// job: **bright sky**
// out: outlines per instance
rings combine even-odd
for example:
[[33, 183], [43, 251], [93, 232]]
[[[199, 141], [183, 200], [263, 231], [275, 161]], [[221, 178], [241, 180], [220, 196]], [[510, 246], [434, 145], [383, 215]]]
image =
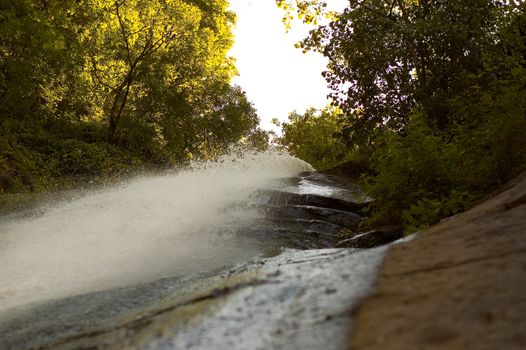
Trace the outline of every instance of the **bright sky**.
[[[275, 4], [275, 0], [230, 0], [230, 9], [237, 13], [237, 24], [234, 31], [235, 43], [230, 53], [237, 61], [237, 66], [240, 76], [234, 79], [234, 83], [240, 85], [247, 93], [249, 100], [253, 102], [261, 119], [261, 127], [267, 130], [274, 129], [270, 122], [272, 118], [277, 118], [282, 121], [286, 120], [289, 113], [295, 110], [302, 112], [312, 106], [318, 108], [324, 107], [329, 101], [325, 98], [329, 92], [321, 73], [325, 69], [326, 61], [320, 54], [311, 53], [303, 54], [301, 50], [294, 48], [294, 44], [306, 36], [310, 27], [304, 25], [297, 21], [293, 25], [292, 30], [287, 33], [281, 20], [283, 13]], [[331, 9], [342, 9], [348, 1], [345, 0], [330, 0]]]

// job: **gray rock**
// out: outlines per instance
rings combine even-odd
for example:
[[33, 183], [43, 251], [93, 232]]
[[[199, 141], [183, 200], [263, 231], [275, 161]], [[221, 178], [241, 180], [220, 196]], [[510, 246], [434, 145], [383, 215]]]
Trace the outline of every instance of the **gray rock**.
[[299, 231], [308, 231], [317, 232], [323, 235], [329, 235], [333, 236], [337, 233], [345, 229], [345, 227], [324, 221], [318, 220], [296, 219], [287, 219], [279, 218], [274, 221], [282, 227], [284, 227], [290, 230]]
[[363, 209], [369, 205], [369, 203], [363, 203], [353, 202], [327, 196], [323, 196], [315, 194], [303, 194], [281, 191], [261, 191], [256, 194], [258, 199], [265, 204], [278, 206], [291, 205], [303, 205], [321, 207], [357, 213], [360, 213]]
[[271, 207], [267, 208], [267, 217], [274, 220], [284, 219], [287, 220], [292, 219], [315, 220], [322, 221], [347, 228], [356, 228], [362, 219], [359, 215], [354, 213], [340, 210], [303, 205], [291, 205], [293, 206], [281, 207]]
[[[73, 297], [43, 306], [41, 312], [28, 312], [6, 322], [2, 328], [0, 345], [7, 349], [53, 348], [58, 349], [171, 349], [341, 349], [347, 347], [351, 320], [351, 310], [371, 289], [385, 250], [381, 248], [362, 251], [340, 249], [297, 251], [287, 251], [273, 258], [256, 259], [214, 277], [196, 280], [166, 280], [145, 285], [135, 290], [130, 287], [126, 290], [101, 292], [94, 295]], [[143, 303], [143, 290], [154, 299]]]
[[[264, 251], [273, 250], [279, 250], [283, 248], [304, 249], [314, 249], [334, 247], [338, 240], [336, 236], [318, 229], [318, 224], [312, 224], [313, 230], [309, 229], [308, 220], [303, 224], [295, 223], [293, 219], [290, 223], [274, 223], [279, 226], [274, 226], [270, 222], [265, 226], [248, 228], [239, 233], [244, 237], [249, 237], [260, 240], [265, 241], [265, 247]], [[331, 225], [327, 223], [320, 223], [322, 224]], [[342, 227], [336, 226], [340, 229]]]
[[341, 241], [336, 244], [337, 247], [360, 248], [371, 248], [387, 244], [395, 241], [403, 237], [403, 232], [401, 228], [397, 227], [390, 227], [388, 228], [383, 228], [377, 229], [363, 233], [358, 234], [351, 238]]

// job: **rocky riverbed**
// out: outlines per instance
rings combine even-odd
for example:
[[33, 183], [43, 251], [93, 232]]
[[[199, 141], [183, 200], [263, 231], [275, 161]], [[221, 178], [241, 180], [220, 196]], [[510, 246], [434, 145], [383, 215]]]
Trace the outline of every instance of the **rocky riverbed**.
[[[163, 278], [143, 283], [27, 305], [3, 312], [0, 327], [0, 348], [17, 349], [345, 349], [351, 344], [353, 349], [522, 349], [526, 347], [526, 298], [523, 289], [526, 279], [526, 174], [511, 183], [492, 199], [465, 213], [449, 219], [426, 231], [389, 245], [384, 245], [400, 237], [399, 229], [389, 228], [359, 233], [344, 242], [336, 235], [342, 230], [356, 230], [368, 198], [354, 185], [326, 174], [305, 173], [277, 189], [261, 191], [252, 194], [261, 216], [252, 225], [240, 228], [238, 234], [247, 239], [260, 239], [268, 245], [263, 254], [235, 266], [186, 275]], [[359, 248], [332, 248], [338, 246]]]
[[[324, 173], [306, 172], [297, 177], [284, 179], [273, 189], [253, 192], [251, 204], [259, 214], [255, 219], [228, 232], [228, 237], [237, 236], [232, 242], [255, 241], [264, 246], [260, 255], [248, 261], [227, 269], [221, 267], [197, 273], [164, 278], [114, 289], [104, 290], [21, 306], [3, 312], [0, 330], [2, 348], [13, 349], [47, 348], [68, 349], [86, 348], [193, 349], [227, 348], [240, 349], [316, 349], [320, 348], [339, 349], [345, 346], [351, 321], [349, 310], [370, 290], [386, 248], [364, 249], [334, 249], [340, 240], [338, 233], [345, 230], [356, 230], [362, 219], [362, 211], [368, 199], [355, 184], [338, 181]], [[379, 246], [386, 242], [379, 241], [370, 246]]]

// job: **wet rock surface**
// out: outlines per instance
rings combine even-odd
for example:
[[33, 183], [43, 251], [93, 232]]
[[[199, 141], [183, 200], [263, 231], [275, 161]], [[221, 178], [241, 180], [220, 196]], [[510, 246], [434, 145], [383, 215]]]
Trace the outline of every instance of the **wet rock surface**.
[[375, 273], [386, 248], [382, 247], [377, 249], [357, 251], [338, 249], [301, 251], [293, 250], [287, 251], [274, 258], [257, 259], [212, 277], [195, 276], [187, 279], [167, 279], [139, 286], [75, 297], [34, 308], [13, 316], [2, 325], [2, 348], [11, 349], [45, 348], [64, 349], [122, 349], [126, 348], [149, 349], [338, 349], [346, 347], [347, 331], [351, 323], [349, 310], [367, 293], [373, 284]]
[[337, 247], [360, 248], [371, 248], [387, 244], [400, 239], [404, 237], [403, 231], [401, 227], [385, 227], [361, 233], [356, 233], [353, 237], [340, 241], [336, 245]]
[[[257, 192], [255, 196], [260, 204], [265, 217], [262, 227], [264, 231], [279, 234], [289, 239], [287, 246], [294, 248], [309, 249], [323, 247], [371, 248], [391, 243], [403, 237], [403, 233], [401, 227], [382, 227], [374, 229], [364, 230], [359, 227], [364, 218], [364, 210], [371, 204], [371, 199], [366, 196], [356, 184], [345, 180], [342, 174], [333, 174], [329, 172], [311, 172], [302, 174], [296, 179], [290, 179], [290, 186], [282, 190], [263, 191]], [[339, 233], [350, 238], [343, 240], [339, 239]]]
[[[370, 290], [386, 247], [365, 250], [355, 249], [319, 249], [335, 247], [339, 240], [338, 233], [344, 230], [355, 229], [362, 220], [361, 212], [369, 200], [354, 183], [342, 183], [325, 174], [313, 172], [286, 181], [286, 186], [274, 191], [259, 192], [254, 194], [262, 215], [252, 226], [241, 228], [238, 233], [240, 239], [259, 240], [265, 245], [265, 255], [227, 271], [220, 267], [215, 271], [187, 276], [168, 277], [146, 283], [26, 306], [3, 315], [0, 325], [0, 348], [13, 349], [49, 348], [64, 349], [121, 349], [126, 348], [149, 349], [340, 349], [346, 347], [351, 320], [349, 311]], [[387, 239], [369, 233], [346, 245], [359, 248], [376, 246], [390, 242], [399, 236], [391, 236]]]
[[257, 193], [256, 195], [261, 202], [271, 205], [302, 205], [327, 208], [359, 213], [369, 204], [366, 202], [360, 202], [350, 201], [332, 197], [314, 194], [304, 194], [273, 190], [275, 191], [262, 191]]
[[315, 220], [319, 222], [324, 222], [344, 228], [355, 228], [358, 226], [362, 219], [360, 215], [351, 212], [340, 210], [320, 207], [301, 205], [291, 205], [293, 206], [273, 207], [266, 208], [266, 212], [269, 218], [278, 222], [296, 219], [305, 220]]
[[[262, 234], [280, 236], [284, 239], [284, 246], [291, 248], [308, 249], [335, 247], [340, 240], [338, 233], [353, 231], [353, 235], [359, 233], [357, 229], [363, 219], [363, 211], [370, 203], [371, 199], [366, 196], [355, 182], [346, 182], [327, 174], [320, 172], [308, 172], [300, 174], [297, 178], [287, 179], [285, 187], [275, 190], [258, 191], [254, 195], [256, 201], [260, 207], [263, 219], [255, 226], [247, 230], [258, 235]], [[360, 240], [352, 247], [361, 248]], [[386, 238], [384, 244], [390, 242]]]

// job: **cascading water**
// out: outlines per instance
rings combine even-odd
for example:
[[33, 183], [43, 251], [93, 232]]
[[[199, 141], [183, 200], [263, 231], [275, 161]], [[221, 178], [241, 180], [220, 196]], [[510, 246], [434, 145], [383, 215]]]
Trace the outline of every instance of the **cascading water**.
[[239, 262], [260, 253], [263, 246], [233, 233], [249, 225], [257, 216], [250, 196], [257, 190], [273, 188], [278, 185], [279, 179], [294, 176], [303, 171], [312, 170], [309, 164], [287, 155], [269, 152], [225, 157], [216, 162], [196, 164], [191, 169], [160, 176], [141, 177], [112, 188], [90, 192], [78, 198], [42, 207], [39, 215], [22, 219], [4, 218], [0, 223], [0, 312], [20, 305], [152, 280], [164, 276], [174, 276], [218, 268]]

